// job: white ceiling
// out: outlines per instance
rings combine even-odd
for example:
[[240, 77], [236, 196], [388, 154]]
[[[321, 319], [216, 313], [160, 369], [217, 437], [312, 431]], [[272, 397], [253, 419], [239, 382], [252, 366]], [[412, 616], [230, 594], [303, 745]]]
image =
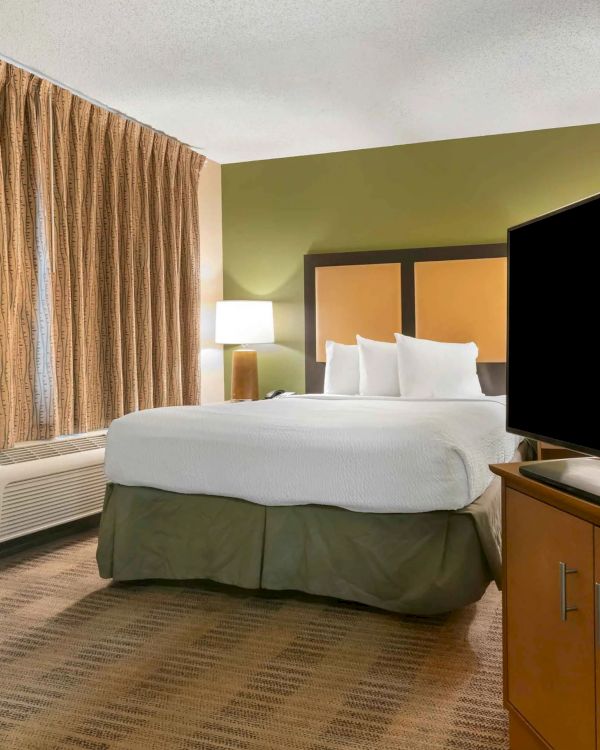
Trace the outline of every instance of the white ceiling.
[[600, 122], [600, 0], [163, 0], [0, 0], [0, 55], [10, 57], [96, 99], [199, 147], [210, 157], [222, 163]]

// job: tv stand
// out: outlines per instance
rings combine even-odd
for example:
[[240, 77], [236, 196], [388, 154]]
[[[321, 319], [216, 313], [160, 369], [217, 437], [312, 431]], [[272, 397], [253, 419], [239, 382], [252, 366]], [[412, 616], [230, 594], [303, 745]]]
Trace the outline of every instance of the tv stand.
[[[583, 500], [571, 494], [526, 477], [521, 471], [532, 464], [511, 463], [490, 468], [503, 479], [503, 529], [502, 533], [503, 589], [504, 697], [509, 714], [510, 747], [517, 750], [596, 750], [596, 721], [600, 719], [600, 641], [596, 636], [600, 599], [600, 505]], [[591, 459], [577, 458], [573, 461], [589, 461], [589, 465], [599, 463]]]
[[588, 457], [583, 457], [530, 462], [519, 466], [520, 473], [527, 477], [567, 492], [570, 494], [600, 505], [600, 459]]

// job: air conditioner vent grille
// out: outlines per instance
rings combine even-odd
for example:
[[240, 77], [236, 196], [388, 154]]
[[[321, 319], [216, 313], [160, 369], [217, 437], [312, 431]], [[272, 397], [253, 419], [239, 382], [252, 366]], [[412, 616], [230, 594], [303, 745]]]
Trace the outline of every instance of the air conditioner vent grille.
[[0, 518], [0, 542], [97, 513], [102, 510], [106, 484], [103, 463], [99, 462], [90, 465], [44, 476], [37, 476], [19, 480], [6, 485], [2, 499]]
[[106, 448], [106, 434], [98, 434], [96, 435], [88, 435], [76, 438], [70, 438], [18, 446], [0, 451], [0, 466], [12, 465], [40, 459], [61, 456], [78, 453], [100, 448]]

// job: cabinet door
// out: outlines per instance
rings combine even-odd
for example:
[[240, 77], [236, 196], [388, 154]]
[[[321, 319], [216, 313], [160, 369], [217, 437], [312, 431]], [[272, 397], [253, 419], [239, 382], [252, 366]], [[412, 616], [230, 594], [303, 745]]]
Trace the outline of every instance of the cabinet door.
[[507, 489], [505, 515], [505, 604], [507, 699], [554, 750], [589, 750], [595, 747], [595, 668], [593, 572], [594, 568], [594, 530], [592, 525], [518, 492]]

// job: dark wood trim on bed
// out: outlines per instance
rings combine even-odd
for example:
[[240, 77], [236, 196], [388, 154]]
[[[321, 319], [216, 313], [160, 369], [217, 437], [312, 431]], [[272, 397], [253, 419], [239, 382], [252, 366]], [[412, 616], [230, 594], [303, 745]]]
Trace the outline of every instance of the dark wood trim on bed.
[[414, 260], [403, 261], [401, 263], [401, 295], [402, 317], [402, 334], [415, 336], [416, 328], [415, 299], [415, 277]]
[[[316, 360], [315, 268], [325, 266], [338, 266], [362, 264], [401, 263], [401, 273], [402, 334], [414, 336], [416, 328], [415, 311], [415, 285], [414, 262], [475, 259], [507, 257], [507, 243], [390, 250], [380, 250], [315, 254], [304, 255], [305, 352], [305, 366], [306, 392], [321, 393], [323, 389], [325, 364]], [[506, 376], [506, 364], [502, 362], [478, 363], [478, 371], [484, 393], [488, 395], [497, 395], [505, 392]]]

